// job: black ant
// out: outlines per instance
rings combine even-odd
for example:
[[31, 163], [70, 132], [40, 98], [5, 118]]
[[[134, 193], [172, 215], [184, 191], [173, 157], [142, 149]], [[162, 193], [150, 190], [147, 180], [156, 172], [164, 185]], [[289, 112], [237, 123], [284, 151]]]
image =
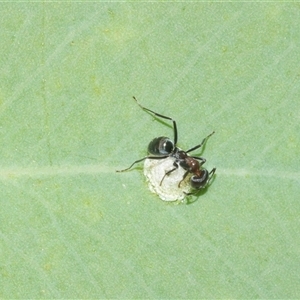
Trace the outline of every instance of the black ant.
[[[117, 172], [123, 172], [129, 170], [133, 165], [146, 159], [163, 159], [169, 157], [173, 157], [175, 160], [173, 164], [174, 168], [166, 172], [161, 180], [160, 185], [161, 185], [165, 177], [170, 174], [174, 171], [178, 169], [179, 166], [186, 170], [181, 181], [179, 182], [178, 187], [179, 187], [189, 173], [192, 173], [193, 175], [190, 180], [191, 187], [195, 189], [200, 189], [205, 188], [211, 179], [215, 172], [217, 168], [213, 168], [209, 173], [206, 169], [200, 167], [206, 162], [205, 158], [194, 156], [189, 156], [188, 153], [193, 151], [199, 148], [204, 145], [207, 140], [210, 136], [214, 134], [214, 131], [202, 140], [200, 144], [193, 147], [185, 151], [182, 150], [175, 145], [177, 145], [178, 135], [176, 121], [171, 118], [157, 113], [149, 109], [144, 107], [139, 103], [135, 97], [132, 97], [142, 109], [164, 119], [170, 120], [173, 122], [174, 136], [174, 141], [167, 137], [161, 137], [155, 138], [149, 143], [148, 148], [148, 152], [150, 155], [138, 160], [134, 161], [128, 168], [121, 170], [117, 170]], [[193, 193], [187, 193], [188, 195]]]

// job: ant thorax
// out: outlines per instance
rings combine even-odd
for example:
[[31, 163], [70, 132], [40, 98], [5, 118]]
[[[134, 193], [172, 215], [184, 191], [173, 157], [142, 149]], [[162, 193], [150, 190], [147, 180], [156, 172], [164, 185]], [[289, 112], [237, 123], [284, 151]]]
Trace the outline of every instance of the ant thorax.
[[179, 188], [178, 184], [182, 179], [185, 173], [184, 169], [180, 167], [173, 172], [166, 176], [165, 175], [168, 171], [174, 168], [175, 157], [168, 157], [163, 159], [146, 159], [144, 163], [144, 174], [148, 182], [149, 187], [150, 191], [157, 194], [162, 200], [167, 201], [172, 201], [183, 200], [187, 194], [191, 192], [191, 188], [190, 179], [193, 174], [188, 174], [185, 179], [181, 183]]

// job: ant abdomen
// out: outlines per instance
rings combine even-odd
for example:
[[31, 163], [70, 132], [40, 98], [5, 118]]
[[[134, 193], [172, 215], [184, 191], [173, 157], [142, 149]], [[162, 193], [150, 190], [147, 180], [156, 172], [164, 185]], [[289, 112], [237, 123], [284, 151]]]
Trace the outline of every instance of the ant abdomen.
[[171, 154], [174, 148], [174, 144], [170, 138], [166, 137], [157, 137], [159, 138], [155, 138], [149, 143], [148, 148], [148, 152], [153, 155], [158, 156], [167, 156]]

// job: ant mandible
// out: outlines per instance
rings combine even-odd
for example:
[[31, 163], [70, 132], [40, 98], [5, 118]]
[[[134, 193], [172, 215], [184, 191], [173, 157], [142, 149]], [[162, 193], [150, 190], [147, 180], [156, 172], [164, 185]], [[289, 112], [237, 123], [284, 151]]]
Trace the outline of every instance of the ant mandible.
[[198, 189], [205, 188], [211, 179], [215, 172], [217, 168], [213, 168], [209, 173], [206, 169], [200, 167], [206, 162], [205, 158], [194, 156], [189, 156], [188, 153], [193, 151], [199, 148], [204, 145], [208, 138], [215, 133], [214, 131], [202, 140], [200, 144], [193, 147], [185, 151], [177, 147], [178, 134], [176, 121], [170, 117], [162, 115], [151, 110], [143, 106], [139, 103], [135, 97], [133, 98], [136, 102], [142, 109], [151, 113], [161, 118], [169, 120], [173, 122], [174, 138], [173, 142], [170, 138], [164, 136], [155, 138], [149, 143], [148, 147], [148, 151], [149, 155], [133, 162], [128, 168], [122, 170], [118, 170], [115, 172], [123, 172], [131, 169], [133, 165], [146, 159], [163, 159], [169, 157], [173, 157], [175, 160], [173, 164], [174, 168], [166, 172], [161, 180], [160, 185], [163, 183], [164, 178], [179, 168], [179, 166], [186, 170], [181, 181], [179, 182], [178, 187], [179, 187], [189, 173], [193, 174], [190, 180], [191, 187], [194, 189]]

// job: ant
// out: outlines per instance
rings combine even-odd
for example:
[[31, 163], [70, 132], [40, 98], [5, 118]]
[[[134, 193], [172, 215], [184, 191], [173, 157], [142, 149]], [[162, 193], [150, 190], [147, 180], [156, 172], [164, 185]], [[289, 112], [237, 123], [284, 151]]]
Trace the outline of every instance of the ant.
[[[148, 147], [148, 151], [149, 155], [133, 162], [128, 168], [122, 170], [118, 170], [115, 172], [123, 172], [131, 169], [133, 165], [146, 159], [163, 159], [169, 157], [173, 157], [175, 160], [173, 164], [174, 168], [166, 172], [161, 180], [160, 185], [162, 185], [164, 178], [179, 168], [179, 166], [186, 170], [181, 181], [179, 182], [178, 187], [179, 187], [189, 173], [193, 174], [190, 180], [191, 187], [194, 189], [201, 189], [206, 187], [213, 176], [217, 168], [213, 168], [209, 173], [206, 169], [200, 167], [206, 162], [205, 158], [194, 156], [189, 156], [188, 153], [193, 151], [199, 148], [204, 145], [208, 138], [215, 133], [214, 131], [202, 140], [200, 144], [195, 146], [191, 148], [186, 151], [184, 151], [177, 147], [178, 134], [176, 121], [170, 117], [162, 115], [142, 106], [134, 96], [133, 98], [136, 102], [142, 109], [155, 115], [161, 118], [169, 120], [173, 122], [174, 138], [173, 142], [170, 138], [164, 136], [155, 138], [149, 143]], [[185, 193], [189, 195], [194, 193]]]

